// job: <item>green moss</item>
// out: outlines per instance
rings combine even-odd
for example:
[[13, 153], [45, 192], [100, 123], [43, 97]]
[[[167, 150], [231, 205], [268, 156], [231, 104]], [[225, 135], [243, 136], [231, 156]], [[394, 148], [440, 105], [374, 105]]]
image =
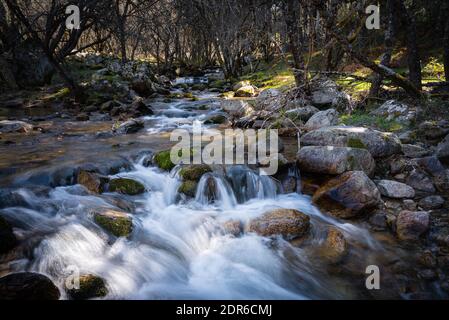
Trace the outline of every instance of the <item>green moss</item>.
[[109, 190], [112, 192], [116, 192], [129, 195], [136, 195], [141, 194], [145, 192], [145, 188], [143, 184], [134, 180], [130, 179], [122, 178], [117, 178], [119, 179], [114, 179], [110, 181], [110, 183]]
[[164, 151], [157, 153], [154, 157], [154, 163], [160, 168], [166, 171], [168, 171], [172, 170], [175, 166], [175, 164], [171, 162], [170, 152], [171, 154], [170, 150], [166, 150], [168, 151]]
[[104, 229], [112, 234], [117, 237], [126, 237], [130, 235], [132, 231], [132, 223], [131, 219], [125, 216], [109, 216], [101, 214], [96, 214], [94, 217], [95, 222]]
[[372, 127], [377, 129], [383, 131], [395, 132], [403, 129], [403, 125], [394, 120], [387, 120], [386, 118], [379, 116], [374, 116], [368, 113], [356, 112], [357, 113], [342, 115], [340, 118], [340, 123], [351, 126], [359, 126]]
[[180, 187], [179, 186], [178, 192], [184, 194], [189, 197], [195, 197], [196, 195], [196, 191], [198, 184], [196, 181], [189, 180], [185, 180], [187, 181], [184, 181]]
[[209, 84], [209, 88], [213, 88], [220, 89], [224, 88], [228, 83], [226, 80], [217, 80], [215, 81], [214, 81]]
[[[155, 155], [153, 160], [157, 167], [158, 167], [163, 170], [167, 171], [171, 171], [176, 165], [171, 161], [171, 150], [166, 150], [160, 152]], [[191, 149], [190, 152], [190, 157], [192, 157], [195, 153], [193, 149]], [[180, 156], [178, 157], [183, 157], [183, 155], [182, 151], [179, 151], [178, 155]]]
[[347, 142], [348, 147], [353, 148], [366, 149], [366, 147], [364, 143], [358, 138], [352, 137], [351, 136], [348, 140], [348, 144]]
[[93, 275], [82, 275], [79, 280], [79, 289], [72, 289], [68, 290], [68, 293], [71, 298], [75, 300], [85, 300], [95, 298], [105, 297], [108, 293], [105, 281], [101, 278]]
[[179, 174], [183, 180], [186, 180], [199, 181], [204, 174], [212, 171], [210, 167], [207, 165], [192, 165], [182, 168]]
[[183, 98], [190, 99], [194, 98], [194, 97], [193, 93], [189, 92], [185, 93], [184, 92]]

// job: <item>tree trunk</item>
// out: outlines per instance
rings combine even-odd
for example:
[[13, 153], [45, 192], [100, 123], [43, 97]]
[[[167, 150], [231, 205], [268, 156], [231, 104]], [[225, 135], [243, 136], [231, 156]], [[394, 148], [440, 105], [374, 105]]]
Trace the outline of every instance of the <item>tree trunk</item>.
[[[446, 17], [444, 41], [444, 63], [445, 77], [445, 81], [448, 82], [449, 82], [449, 18]], [[446, 13], [448, 9], [449, 11], [449, 4], [446, 4]]]
[[304, 83], [305, 78], [304, 67], [304, 59], [302, 53], [302, 46], [303, 42], [302, 35], [302, 30], [300, 24], [300, 10], [301, 12], [300, 3], [298, 0], [287, 0], [285, 14], [285, 20], [287, 27], [287, 35], [289, 43], [290, 49], [293, 59], [293, 67], [295, 76], [295, 80], [297, 87]]
[[417, 42], [417, 38], [416, 21], [415, 12], [414, 1], [412, 1], [412, 6], [410, 10], [408, 10], [402, 1], [402, 10], [404, 14], [404, 21], [406, 25], [406, 32], [408, 55], [409, 79], [414, 85], [418, 90], [422, 90], [422, 79], [421, 62]]
[[[381, 65], [386, 67], [390, 67], [391, 60], [394, 47], [395, 27], [396, 24], [395, 17], [396, 0], [387, 0], [388, 19], [387, 28], [385, 32], [385, 51], [382, 57], [381, 61]], [[376, 74], [375, 78], [372, 83], [369, 95], [374, 97], [378, 95], [384, 78], [381, 74]]]

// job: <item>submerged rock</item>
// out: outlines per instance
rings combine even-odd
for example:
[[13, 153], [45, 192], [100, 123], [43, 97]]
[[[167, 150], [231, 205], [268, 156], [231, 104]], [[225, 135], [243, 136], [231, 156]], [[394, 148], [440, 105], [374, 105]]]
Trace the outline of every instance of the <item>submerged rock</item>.
[[127, 178], [115, 178], [117, 179], [112, 179], [109, 184], [109, 189], [111, 192], [115, 192], [128, 195], [137, 195], [141, 194], [145, 192], [145, 186], [141, 183], [137, 181]]
[[313, 198], [313, 202], [322, 210], [338, 218], [348, 219], [358, 217], [373, 210], [379, 206], [381, 202], [380, 193], [373, 181], [371, 181], [365, 173], [361, 171], [348, 172], [331, 180], [318, 189]]
[[374, 158], [378, 158], [387, 157], [392, 155], [401, 153], [402, 148], [399, 138], [393, 134], [381, 132], [367, 128], [359, 127], [333, 126], [312, 131], [304, 135], [301, 140], [301, 143], [306, 146], [325, 146], [346, 147], [359, 148], [368, 150]]
[[0, 255], [3, 254], [7, 253], [14, 248], [17, 244], [17, 239], [14, 234], [12, 228], [9, 224], [4, 218], [0, 216]]
[[330, 109], [325, 111], [321, 111], [313, 115], [307, 122], [304, 127], [306, 131], [310, 131], [315, 130], [326, 127], [334, 126], [338, 124], [339, 120], [339, 116], [338, 112], [334, 109]]
[[22, 121], [17, 121], [4, 120], [0, 121], [0, 133], [28, 133], [32, 131], [33, 130], [33, 126], [32, 125]]
[[181, 185], [178, 190], [178, 192], [183, 194], [187, 196], [188, 197], [194, 198], [196, 195], [196, 191], [198, 186], [198, 182], [197, 181], [189, 180], [185, 180]]
[[142, 120], [131, 119], [121, 124], [116, 128], [112, 129], [115, 134], [131, 134], [139, 132], [140, 130], [144, 128], [144, 124]]
[[89, 274], [80, 276], [79, 283], [79, 289], [67, 289], [68, 295], [74, 300], [84, 300], [104, 297], [108, 294], [108, 290], [106, 286], [106, 282], [101, 278], [94, 275]]
[[18, 273], [14, 274], [11, 274], [0, 279], [0, 300], [59, 300], [60, 296], [59, 290], [49, 278], [43, 275], [35, 273]]
[[97, 174], [94, 172], [92, 172], [81, 170], [78, 174], [77, 178], [78, 184], [83, 185], [85, 188], [94, 193], [99, 194], [103, 193], [105, 189], [105, 187], [109, 180], [107, 177], [101, 176]]
[[131, 219], [126, 213], [109, 209], [101, 209], [93, 212], [94, 221], [105, 230], [117, 237], [126, 237], [130, 235], [133, 229], [132, 223]]
[[377, 183], [378, 188], [382, 195], [391, 198], [399, 199], [408, 198], [414, 198], [415, 196], [415, 192], [413, 188], [403, 183], [398, 182], [389, 180], [382, 180]]
[[335, 175], [341, 174], [348, 171], [355, 171], [362, 170], [369, 176], [373, 174], [375, 167], [375, 162], [371, 155], [367, 150], [355, 148], [327, 147], [315, 147], [305, 147], [301, 148], [297, 156], [298, 165], [301, 171], [313, 173], [317, 173]]
[[396, 222], [397, 233], [398, 237], [402, 240], [417, 240], [425, 233], [429, 230], [430, 221], [430, 217], [428, 212], [422, 212], [402, 211], [399, 215]]
[[347, 242], [342, 232], [337, 229], [333, 227], [328, 230], [326, 239], [320, 251], [325, 260], [331, 263], [337, 263], [341, 261], [348, 253], [348, 247]]
[[305, 236], [309, 230], [310, 226], [310, 217], [300, 211], [289, 209], [278, 209], [266, 213], [260, 217], [250, 221], [246, 229], [247, 232], [253, 232], [265, 237], [280, 235], [290, 240], [300, 237]]
[[230, 234], [236, 237], [237, 237], [242, 234], [243, 230], [241, 221], [233, 220], [229, 220], [231, 221], [224, 222], [222, 226], [226, 234]]

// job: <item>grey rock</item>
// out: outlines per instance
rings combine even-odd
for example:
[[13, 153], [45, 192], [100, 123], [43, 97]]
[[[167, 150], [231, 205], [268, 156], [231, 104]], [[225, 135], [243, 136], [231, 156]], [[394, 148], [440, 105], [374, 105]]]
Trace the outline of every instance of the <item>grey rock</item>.
[[391, 198], [397, 199], [410, 198], [414, 198], [415, 196], [415, 192], [413, 188], [403, 183], [398, 182], [389, 180], [382, 180], [377, 183], [377, 186], [382, 195]]
[[304, 127], [306, 131], [310, 131], [319, 129], [324, 127], [328, 127], [337, 125], [339, 121], [339, 113], [334, 109], [330, 109], [325, 111], [321, 111], [313, 115], [307, 122]]
[[315, 147], [311, 146], [301, 148], [297, 156], [299, 169], [305, 172], [338, 175], [348, 171], [356, 171], [360, 170], [365, 172], [369, 176], [373, 174], [375, 167], [375, 162], [368, 150], [351, 148], [329, 147]]
[[375, 158], [387, 157], [401, 152], [401, 143], [397, 136], [393, 134], [380, 132], [375, 130], [359, 127], [333, 126], [312, 131], [304, 135], [301, 140], [301, 144], [308, 146], [320, 146], [353, 147], [367, 149], [371, 154]]

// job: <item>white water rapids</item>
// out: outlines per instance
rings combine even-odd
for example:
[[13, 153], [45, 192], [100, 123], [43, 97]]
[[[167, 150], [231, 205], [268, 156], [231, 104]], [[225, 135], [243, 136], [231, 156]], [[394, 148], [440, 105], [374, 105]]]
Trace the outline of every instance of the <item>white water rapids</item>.
[[[134, 231], [129, 238], [112, 239], [94, 223], [88, 213], [90, 208], [101, 207], [114, 207], [103, 198], [89, 195], [82, 186], [59, 187], [52, 190], [48, 197], [38, 197], [28, 191], [20, 191], [34, 209], [10, 208], [1, 211], [4, 215], [22, 227], [24, 238], [40, 235], [42, 239], [33, 250], [31, 259], [16, 260], [11, 263], [11, 269], [33, 271], [49, 275], [62, 290], [67, 271], [75, 266], [82, 273], [98, 274], [107, 281], [109, 292], [108, 299], [302, 299], [332, 296], [327, 290], [330, 279], [315, 268], [303, 250], [279, 238], [274, 240], [261, 237], [254, 234], [247, 234], [237, 237], [225, 233], [223, 222], [239, 219], [243, 224], [271, 209], [280, 208], [297, 209], [311, 216], [314, 227], [324, 224], [333, 224], [345, 232], [348, 237], [356, 237], [373, 247], [372, 240], [365, 231], [351, 225], [341, 224], [321, 214], [311, 203], [309, 197], [298, 194], [277, 194], [277, 184], [268, 177], [261, 178], [247, 168], [237, 167], [229, 172], [227, 179], [217, 174], [204, 176], [199, 185], [196, 199], [179, 202], [177, 190], [180, 184], [175, 168], [171, 174], [136, 163], [133, 170], [118, 176], [136, 179], [143, 183], [148, 191], [144, 197], [134, 198], [137, 208], [133, 218]], [[216, 179], [217, 202], [209, 203], [204, 193], [204, 181], [209, 178]], [[247, 176], [247, 185], [232, 189], [232, 184], [240, 181], [235, 178], [242, 174]], [[243, 195], [251, 197], [240, 203], [236, 200]]]

